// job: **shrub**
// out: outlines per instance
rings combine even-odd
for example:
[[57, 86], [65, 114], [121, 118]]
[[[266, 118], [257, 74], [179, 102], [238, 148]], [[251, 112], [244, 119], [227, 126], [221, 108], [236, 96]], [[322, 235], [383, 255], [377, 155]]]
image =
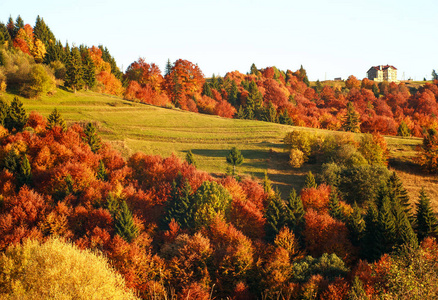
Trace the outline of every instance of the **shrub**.
[[38, 65], [33, 65], [30, 71], [29, 76], [29, 81], [23, 84], [20, 89], [20, 93], [24, 96], [29, 98], [33, 98], [41, 96], [53, 91], [56, 87], [55, 80], [53, 76], [48, 69], [46, 69], [43, 65], [37, 64]]
[[103, 256], [86, 250], [82, 251], [73, 245], [54, 238], [44, 243], [28, 240], [22, 245], [10, 246], [0, 259], [0, 288], [1, 298], [16, 299], [114, 299], [137, 299], [131, 291], [127, 290], [122, 276], [114, 271]]
[[292, 167], [295, 168], [299, 168], [304, 164], [305, 160], [305, 156], [303, 152], [301, 150], [297, 149], [292, 149], [289, 154], [290, 160], [289, 162]]

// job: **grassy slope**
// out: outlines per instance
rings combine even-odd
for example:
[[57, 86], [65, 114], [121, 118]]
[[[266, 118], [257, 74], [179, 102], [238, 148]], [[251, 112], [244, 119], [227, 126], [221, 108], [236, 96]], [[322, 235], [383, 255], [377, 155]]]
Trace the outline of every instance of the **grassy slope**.
[[[59, 89], [55, 95], [36, 100], [22, 99], [27, 111], [35, 110], [47, 117], [56, 106], [67, 122], [84, 122], [93, 121], [97, 126], [101, 136], [127, 157], [139, 151], [149, 154], [157, 154], [166, 157], [173, 153], [183, 159], [188, 149], [192, 151], [200, 169], [217, 174], [224, 173], [227, 167], [225, 157], [231, 147], [235, 146], [241, 150], [245, 158], [244, 164], [237, 169], [239, 173], [261, 178], [267, 169], [270, 178], [280, 189], [285, 197], [291, 187], [299, 189], [303, 186], [305, 175], [308, 171], [318, 172], [321, 165], [306, 165], [297, 171], [292, 169], [287, 165], [288, 155], [283, 151], [282, 140], [286, 133], [297, 127], [294, 127], [264, 122], [228, 119], [177, 110], [167, 109], [126, 101], [116, 97], [103, 95], [91, 92], [78, 92], [74, 94]], [[424, 185], [434, 201], [435, 207], [438, 208], [438, 183], [436, 178], [422, 175], [416, 166], [409, 162], [415, 154], [415, 146], [421, 143], [421, 139], [409, 138], [387, 137], [391, 160], [391, 166], [398, 172], [410, 194], [412, 199], [416, 200], [420, 186]], [[330, 133], [330, 131], [305, 128], [299, 129], [317, 131], [321, 133]], [[4, 98], [10, 101], [14, 95], [4, 94]]]

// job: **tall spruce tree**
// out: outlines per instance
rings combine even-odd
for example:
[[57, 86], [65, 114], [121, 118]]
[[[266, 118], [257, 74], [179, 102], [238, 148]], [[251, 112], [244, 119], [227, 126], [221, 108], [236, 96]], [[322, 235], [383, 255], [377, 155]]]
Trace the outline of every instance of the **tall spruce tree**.
[[4, 100], [0, 98], [0, 125], [5, 127], [5, 121], [7, 117], [8, 116], [9, 106]]
[[172, 187], [170, 195], [168, 200], [166, 203], [165, 214], [163, 220], [163, 227], [167, 228], [169, 223], [173, 220], [182, 228], [194, 228], [195, 225], [194, 220], [195, 205], [192, 193], [192, 189], [188, 181], [183, 179], [180, 173], [176, 180], [172, 182]]
[[4, 23], [0, 22], [0, 46], [5, 45], [9, 46], [9, 48], [12, 44], [12, 39], [10, 35], [6, 25]]
[[329, 201], [328, 205], [329, 207], [328, 211], [330, 216], [340, 221], [345, 221], [343, 210], [340, 204], [337, 192], [333, 187], [332, 190], [329, 196]]
[[26, 155], [23, 155], [22, 159], [21, 157], [20, 165], [18, 170], [17, 179], [19, 183], [19, 187], [25, 185], [30, 186], [32, 182], [32, 178], [31, 167], [30, 163]]
[[400, 179], [397, 175], [395, 171], [394, 171], [388, 179], [387, 182], [389, 196], [392, 202], [398, 202], [407, 216], [409, 220], [413, 220], [413, 215], [411, 211], [410, 202], [409, 196]]
[[79, 49], [75, 46], [68, 55], [67, 60], [65, 65], [66, 67], [66, 72], [65, 85], [73, 90], [74, 94], [78, 90], [82, 89], [84, 85], [83, 75], [83, 70], [82, 61]]
[[408, 127], [406, 123], [402, 120], [399, 125], [399, 126], [397, 130], [397, 135], [403, 137], [410, 137], [411, 135], [410, 129]]
[[8, 20], [8, 23], [6, 25], [8, 32], [11, 38], [12, 41], [15, 37], [15, 24], [13, 18], [12, 20], [12, 16], [10, 16]]
[[196, 167], [196, 165], [197, 165], [192, 152], [193, 151], [189, 150], [186, 155], [186, 158], [185, 159], [187, 163]]
[[173, 67], [171, 61], [170, 63], [170, 59], [169, 58], [166, 64], [165, 72], [165, 76], [167, 76], [171, 74], [172, 68]]
[[67, 130], [67, 126], [65, 121], [61, 115], [58, 111], [56, 107], [49, 116], [48, 115], [46, 129], [49, 130], [50, 130], [56, 126], [60, 126], [64, 132]]
[[285, 213], [285, 224], [291, 229], [292, 229], [295, 235], [298, 239], [302, 241], [302, 232], [304, 229], [305, 222], [304, 217], [305, 213], [303, 204], [301, 199], [299, 195], [297, 195], [296, 190], [292, 189], [288, 197], [286, 202]]
[[119, 208], [115, 215], [115, 232], [126, 241], [129, 243], [137, 237], [139, 233], [139, 228], [135, 225], [132, 213], [127, 205], [126, 201], [121, 201]]
[[309, 171], [306, 176], [305, 183], [304, 187], [307, 188], [317, 188], [317, 184], [314, 176], [312, 172], [310, 171]]
[[379, 241], [381, 235], [379, 225], [379, 214], [377, 208], [373, 202], [368, 207], [367, 212], [365, 216], [365, 230], [363, 238], [363, 242], [361, 244], [361, 251], [363, 257], [370, 261], [374, 261], [380, 258], [381, 255], [384, 251], [380, 239]]
[[356, 202], [355, 202], [353, 206], [353, 211], [348, 217], [346, 223], [349, 233], [349, 238], [353, 245], [355, 246], [359, 246], [362, 241], [364, 235], [365, 229], [365, 222], [362, 216], [362, 211], [359, 207]]
[[431, 201], [423, 187], [420, 191], [419, 200], [416, 205], [416, 230], [418, 238], [421, 241], [426, 237], [431, 235], [436, 237], [438, 234], [438, 221], [436, 216], [431, 206]]
[[109, 63], [111, 67], [111, 73], [114, 74], [115, 77], [121, 81], [122, 81], [123, 77], [123, 72], [121, 72], [117, 65], [115, 60], [111, 55], [107, 47], [104, 47], [101, 45], [98, 46], [102, 53], [102, 58], [104, 61]]
[[226, 158], [227, 163], [233, 166], [232, 176], [233, 175], [234, 177], [236, 166], [242, 165], [244, 158], [240, 151], [235, 147], [233, 147], [230, 151]]
[[288, 109], [284, 109], [282, 113], [280, 114], [279, 118], [279, 122], [280, 124], [289, 125], [293, 125], [293, 122], [287, 110]]
[[275, 238], [278, 233], [283, 227], [285, 224], [285, 218], [284, 213], [285, 209], [285, 205], [283, 201], [278, 193], [273, 193], [275, 194], [271, 194], [268, 206], [265, 213], [266, 223], [265, 227], [266, 235], [267, 240], [272, 242]]
[[213, 96], [210, 86], [208, 82], [205, 82], [203, 86], [202, 96], [203, 95], [204, 95], [208, 97], [212, 98]]
[[107, 181], [108, 179], [108, 173], [105, 167], [103, 160], [100, 160], [99, 163], [98, 168], [96, 174], [96, 178], [99, 180], [103, 181]]
[[13, 37], [15, 38], [17, 35], [19, 30], [25, 27], [23, 26], [25, 25], [23, 20], [19, 14], [15, 22], [14, 27], [14, 32]]
[[46, 48], [47, 51], [45, 56], [44, 57], [44, 64], [48, 64], [55, 61], [59, 61], [65, 63], [66, 63], [67, 59], [66, 51], [65, 51], [63, 46], [61, 42], [59, 40], [57, 41], [53, 41], [49, 42], [49, 44]]
[[44, 44], [47, 50], [50, 44], [51, 43], [55, 43], [56, 41], [55, 37], [53, 33], [44, 21], [45, 20], [38, 15], [36, 21], [35, 25], [33, 29], [35, 38], [41, 40]]
[[28, 118], [22, 102], [20, 101], [18, 97], [14, 97], [14, 98], [9, 107], [7, 115], [4, 121], [5, 128], [7, 128], [11, 133], [14, 128], [18, 132], [22, 131], [27, 122]]
[[379, 206], [378, 216], [378, 220], [377, 224], [378, 228], [377, 235], [375, 238], [379, 241], [379, 245], [378, 249], [380, 250], [380, 255], [391, 252], [396, 244], [396, 222], [395, 218], [393, 214], [393, 209], [389, 197], [385, 196], [382, 200], [381, 208]]
[[354, 106], [352, 102], [348, 102], [347, 107], [347, 112], [343, 120], [342, 124], [342, 128], [344, 131], [353, 132], [360, 132], [360, 121], [359, 114], [355, 111]]
[[233, 80], [232, 79], [230, 88], [228, 92], [228, 101], [231, 105], [235, 106], [239, 104], [238, 101], [238, 88], [236, 82]]
[[95, 153], [101, 148], [102, 144], [101, 140], [97, 133], [95, 126], [94, 126], [91, 122], [86, 125], [84, 132], [85, 136], [83, 138], [84, 142], [88, 143], [93, 153]]

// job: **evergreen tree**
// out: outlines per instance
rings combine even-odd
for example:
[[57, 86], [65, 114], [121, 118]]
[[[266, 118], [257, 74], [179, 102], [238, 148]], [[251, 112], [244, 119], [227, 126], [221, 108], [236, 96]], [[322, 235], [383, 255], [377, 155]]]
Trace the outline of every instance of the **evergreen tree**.
[[228, 95], [228, 101], [231, 105], [236, 106], [238, 103], [238, 88], [236, 82], [233, 80], [232, 79], [230, 90], [229, 88]]
[[44, 58], [44, 63], [48, 64], [51, 62], [55, 61], [59, 61], [65, 63], [67, 60], [68, 55], [66, 55], [66, 52], [61, 42], [59, 41], [52, 41], [54, 42], [49, 42], [49, 44], [46, 48], [47, 52]]
[[8, 22], [6, 26], [9, 34], [11, 38], [12, 41], [15, 37], [15, 25], [14, 21], [11, 16], [10, 16], [8, 20]]
[[247, 100], [245, 110], [246, 119], [251, 119], [249, 120], [256, 119], [256, 118], [260, 120], [263, 113], [262, 105], [263, 101], [263, 98], [261, 93], [259, 90], [254, 80], [249, 83]]
[[347, 113], [342, 123], [342, 128], [344, 131], [355, 132], [360, 132], [360, 121], [359, 114], [355, 111], [354, 106], [352, 102], [348, 102], [347, 109]]
[[49, 130], [50, 130], [56, 126], [60, 126], [64, 132], [67, 130], [67, 126], [65, 121], [61, 115], [58, 111], [56, 107], [49, 116], [48, 116], [46, 129]]
[[432, 74], [432, 80], [438, 80], [438, 76], [437, 72], [433, 69]]
[[409, 221], [407, 216], [402, 207], [397, 203], [393, 203], [393, 211], [395, 223], [395, 247], [399, 248], [399, 250], [401, 246], [407, 246], [410, 248], [414, 248], [418, 247], [418, 240], [416, 235]]
[[288, 109], [284, 109], [282, 113], [279, 117], [279, 122], [280, 124], [289, 125], [293, 125], [293, 122], [287, 110]]
[[306, 176], [305, 183], [304, 187], [307, 188], [317, 188], [317, 186], [315, 178], [312, 172], [310, 170]]
[[436, 216], [432, 209], [430, 199], [424, 189], [423, 187], [420, 191], [418, 204], [417, 202], [416, 207], [416, 230], [418, 238], [421, 241], [426, 237], [431, 235], [436, 237], [438, 234], [438, 221]]
[[165, 72], [165, 76], [167, 76], [171, 74], [172, 69], [172, 65], [170, 61], [170, 60], [169, 58], [166, 64]]
[[29, 161], [26, 155], [25, 154], [21, 160], [20, 165], [17, 176], [18, 182], [19, 182], [19, 186], [27, 185], [30, 186], [32, 179], [31, 166]]
[[181, 173], [177, 178], [172, 184], [172, 189], [168, 201], [166, 202], [165, 215], [163, 221], [164, 228], [167, 228], [168, 224], [173, 220], [180, 225], [181, 228], [192, 228], [195, 226], [194, 221], [194, 214], [195, 210], [194, 203], [191, 186], [187, 180], [183, 180]]
[[202, 96], [203, 95], [207, 96], [211, 98], [213, 97], [213, 96], [210, 86], [208, 82], [205, 82], [203, 86]]
[[361, 246], [362, 254], [363, 257], [370, 261], [374, 261], [380, 258], [383, 251], [380, 239], [381, 235], [379, 229], [378, 221], [379, 215], [378, 211], [373, 202], [368, 207], [367, 212], [365, 216], [365, 230], [363, 238], [363, 242]]
[[244, 106], [240, 106], [238, 111], [237, 114], [237, 119], [246, 119], [246, 110], [242, 107]]
[[187, 163], [196, 167], [197, 166], [193, 154], [191, 150], [189, 150], [186, 155], [186, 158], [185, 159]]
[[67, 58], [66, 65], [66, 71], [65, 86], [72, 88], [74, 93], [79, 90], [84, 86], [82, 61], [79, 49], [75, 46], [71, 51]]
[[92, 123], [88, 123], [84, 131], [85, 137], [83, 137], [84, 142], [88, 143], [93, 153], [95, 153], [100, 149], [102, 145], [100, 137], [97, 134], [96, 129]]
[[353, 245], [355, 246], [359, 246], [361, 242], [364, 235], [365, 229], [365, 222], [363, 219], [362, 215], [361, 210], [357, 204], [356, 201], [353, 206], [353, 211], [349, 216], [346, 223], [347, 227], [349, 231], [349, 238]]
[[328, 211], [330, 216], [337, 220], [344, 221], [344, 215], [343, 210], [340, 204], [339, 200], [338, 195], [335, 189], [332, 189], [332, 190], [329, 197], [329, 204], [328, 202], [329, 207]]
[[108, 50], [107, 47], [104, 47], [101, 45], [98, 46], [102, 53], [102, 58], [104, 61], [109, 63], [111, 67], [111, 73], [114, 74], [115, 77], [121, 81], [122, 81], [123, 78], [123, 74], [118, 67], [115, 60], [111, 55]]
[[278, 233], [285, 224], [285, 220], [284, 215], [285, 206], [283, 201], [280, 196], [276, 192], [270, 196], [270, 200], [265, 214], [266, 222], [265, 228], [266, 232], [266, 237], [268, 241], [273, 241]]
[[49, 48], [50, 43], [55, 43], [56, 40], [54, 35], [44, 21], [45, 20], [38, 15], [36, 21], [35, 25], [33, 29], [35, 38], [41, 40], [44, 44], [47, 50], [48, 46]]
[[315, 90], [319, 95], [320, 93], [321, 92], [323, 87], [320, 81], [319, 82], [319, 78], [316, 82]]
[[375, 83], [372, 88], [372, 91], [375, 97], [378, 99], [380, 95], [379, 89], [377, 85]]
[[397, 133], [398, 136], [406, 137], [410, 137], [411, 135], [410, 130], [407, 125], [404, 121], [401, 121], [401, 122], [398, 128]]
[[259, 72], [257, 68], [254, 63], [251, 65], [250, 72], [250, 74], [258, 76], [259, 74]]
[[14, 149], [10, 149], [12, 150], [8, 151], [3, 160], [2, 167], [7, 170], [11, 173], [14, 174], [16, 174], [19, 169], [20, 165], [20, 158], [18, 154], [16, 153]]
[[378, 216], [377, 229], [378, 227], [377, 235], [375, 238], [379, 241], [379, 245], [378, 250], [380, 250], [379, 256], [385, 253], [391, 252], [396, 244], [396, 221], [394, 216], [393, 211], [389, 197], [385, 196], [382, 200], [382, 204], [379, 209]]
[[[12, 44], [12, 39], [10, 35], [7, 27], [4, 23], [0, 22], [0, 46], [4, 45], [11, 46]], [[1, 61], [0, 63], [1, 65]]]
[[81, 52], [82, 61], [83, 73], [83, 79], [86, 89], [91, 89], [96, 86], [96, 81], [97, 83], [95, 72], [96, 74], [95, 66], [93, 61], [90, 55], [88, 48], [84, 48]]
[[310, 83], [308, 79], [306, 70], [304, 69], [302, 65], [301, 66], [299, 70], [300, 78], [309, 88], [310, 84]]
[[244, 158], [240, 151], [235, 147], [233, 147], [230, 151], [226, 158], [227, 163], [233, 166], [233, 170], [232, 174], [234, 177], [235, 173], [235, 168], [243, 163]]
[[14, 39], [18, 33], [19, 30], [25, 27], [23, 26], [25, 25], [23, 20], [19, 14], [15, 22], [14, 29], [14, 35], [13, 33]]
[[115, 220], [115, 233], [117, 234], [129, 243], [138, 236], [139, 230], [134, 223], [134, 219], [132, 213], [127, 205], [126, 201], [122, 201], [118, 210], [116, 214]]
[[265, 169], [264, 176], [263, 186], [264, 188], [264, 192], [268, 194], [271, 194], [272, 190], [272, 185], [270, 180], [269, 179], [267, 171]]
[[388, 179], [387, 184], [388, 188], [389, 196], [392, 202], [397, 203], [400, 205], [408, 218], [408, 220], [412, 220], [413, 218], [412, 211], [411, 213], [410, 200], [408, 194], [402, 183], [400, 179], [394, 171]]
[[9, 111], [9, 106], [4, 100], [0, 98], [0, 125], [5, 127], [5, 121], [8, 115]]
[[292, 189], [290, 193], [286, 202], [285, 213], [285, 224], [294, 231], [294, 233], [298, 239], [301, 239], [301, 234], [304, 229], [305, 222], [304, 217], [305, 213], [303, 204], [301, 198], [297, 194], [295, 189]]
[[266, 111], [264, 115], [264, 121], [275, 123], [278, 123], [278, 118], [277, 111], [272, 102], [270, 100], [268, 106], [266, 109]]
[[22, 131], [27, 122], [28, 118], [22, 102], [20, 101], [18, 97], [14, 97], [13, 101], [12, 101], [10, 107], [9, 105], [8, 113], [4, 121], [5, 128], [7, 128], [11, 133], [14, 128], [15, 129], [19, 132]]
[[99, 163], [96, 176], [97, 179], [103, 181], [107, 181], [108, 179], [108, 174], [104, 164], [103, 160], [100, 160]]

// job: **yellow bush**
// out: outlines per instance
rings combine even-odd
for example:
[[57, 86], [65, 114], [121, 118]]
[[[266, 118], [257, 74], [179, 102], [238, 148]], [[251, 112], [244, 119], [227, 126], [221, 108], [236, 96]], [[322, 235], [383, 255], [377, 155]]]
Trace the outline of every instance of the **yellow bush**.
[[305, 155], [304, 154], [301, 150], [296, 149], [292, 149], [289, 156], [290, 158], [290, 162], [289, 160], [290, 165], [294, 168], [300, 168], [304, 163], [306, 159]]
[[8, 248], [6, 252], [0, 257], [0, 299], [9, 299], [138, 299], [132, 292], [126, 288], [123, 277], [114, 271], [103, 256], [97, 254], [87, 250], [81, 250], [69, 243], [64, 242], [59, 239], [53, 238], [44, 243], [28, 240], [22, 245], [14, 245]]

